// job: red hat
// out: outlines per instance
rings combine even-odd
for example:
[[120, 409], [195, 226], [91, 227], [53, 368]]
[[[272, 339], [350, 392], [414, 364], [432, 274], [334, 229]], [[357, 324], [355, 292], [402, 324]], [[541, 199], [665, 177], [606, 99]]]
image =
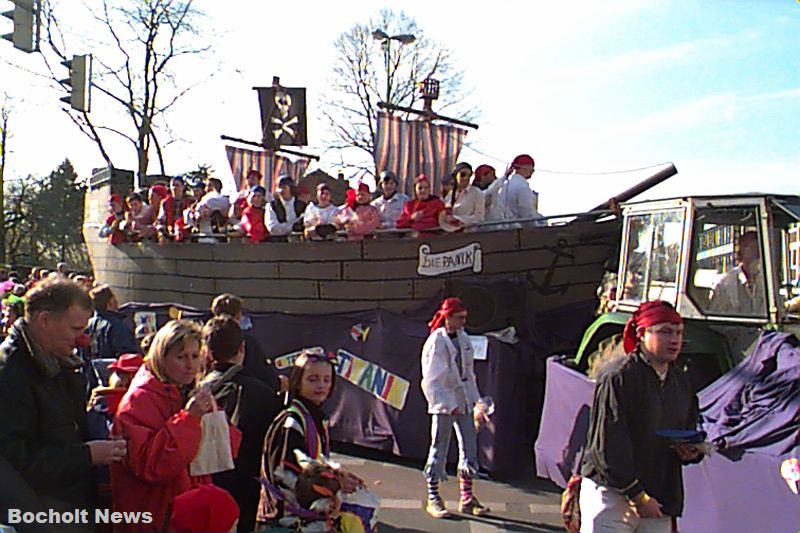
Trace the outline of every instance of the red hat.
[[116, 193], [112, 193], [109, 198], [108, 203], [115, 203], [122, 204], [123, 201], [121, 195], [120, 195]]
[[535, 164], [534, 159], [530, 155], [526, 154], [520, 154], [514, 158], [511, 165], [513, 168], [517, 168], [521, 166], [534, 166]]
[[127, 353], [121, 355], [112, 363], [106, 368], [117, 372], [135, 374], [143, 363], [143, 357], [137, 353]]
[[486, 164], [481, 164], [476, 168], [474, 172], [474, 177], [479, 178], [486, 174], [490, 172], [495, 171], [494, 167], [491, 166]]
[[170, 520], [170, 530], [179, 533], [228, 532], [234, 525], [240, 514], [237, 503], [227, 491], [212, 484], [205, 484], [185, 492], [174, 498], [172, 513]]
[[262, 176], [261, 172], [255, 169], [250, 169], [246, 175], [246, 179], [248, 179], [252, 176], [257, 176], [259, 181], [261, 180]]
[[150, 191], [156, 194], [162, 198], [165, 198], [168, 194], [168, 189], [165, 185], [161, 184], [156, 184], [156, 185], [151, 186]]
[[359, 182], [357, 187], [357, 191], [360, 192], [365, 192], [369, 193], [370, 189], [368, 184], [363, 182]]
[[420, 174], [416, 177], [415, 181], [415, 185], [416, 183], [425, 182], [430, 183], [429, 178], [424, 174]]
[[623, 347], [626, 353], [632, 352], [636, 347], [638, 343], [637, 334], [637, 329], [641, 327], [648, 327], [663, 323], [669, 323], [682, 324], [683, 320], [671, 304], [661, 300], [655, 300], [642, 303], [628, 320], [625, 326], [623, 336]]
[[431, 333], [442, 325], [445, 318], [459, 312], [467, 311], [461, 299], [456, 297], [449, 297], [443, 301], [431, 320], [428, 324], [430, 328]]

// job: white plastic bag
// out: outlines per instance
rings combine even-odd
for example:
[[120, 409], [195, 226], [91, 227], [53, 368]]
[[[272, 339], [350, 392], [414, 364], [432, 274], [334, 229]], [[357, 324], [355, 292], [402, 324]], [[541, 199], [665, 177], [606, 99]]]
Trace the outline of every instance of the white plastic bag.
[[224, 410], [217, 410], [203, 415], [201, 422], [201, 440], [197, 454], [190, 465], [190, 475], [195, 476], [212, 474], [234, 469], [234, 465], [227, 419]]
[[380, 500], [374, 493], [363, 487], [359, 487], [355, 492], [347, 494], [341, 494], [341, 504], [339, 516], [339, 530], [343, 533], [370, 533], [376, 531], [378, 520], [378, 513], [380, 506]]

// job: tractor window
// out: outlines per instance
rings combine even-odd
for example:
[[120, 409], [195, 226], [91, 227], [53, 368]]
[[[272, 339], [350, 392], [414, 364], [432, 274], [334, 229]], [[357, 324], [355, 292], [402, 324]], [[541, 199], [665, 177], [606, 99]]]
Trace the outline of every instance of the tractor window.
[[675, 305], [677, 296], [677, 282], [684, 223], [684, 210], [672, 210], [640, 215], [633, 215], [627, 218], [628, 234], [624, 277], [621, 300], [635, 304], [643, 301], [659, 299], [667, 301]]
[[754, 318], [767, 318], [765, 290], [765, 278], [762, 256], [762, 238], [757, 228], [758, 207], [726, 207], [722, 208], [698, 208], [695, 215], [692, 258], [688, 292], [699, 308], [707, 314]]

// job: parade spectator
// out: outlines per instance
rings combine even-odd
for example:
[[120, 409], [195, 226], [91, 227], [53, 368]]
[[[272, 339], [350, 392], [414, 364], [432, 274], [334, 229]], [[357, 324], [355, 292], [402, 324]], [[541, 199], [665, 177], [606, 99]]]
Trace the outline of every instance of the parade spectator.
[[312, 199], [311, 191], [304, 185], [299, 185], [297, 188], [296, 195], [298, 200], [304, 203], [308, 206], [311, 203]]
[[423, 173], [416, 178], [415, 187], [415, 191], [416, 195], [415, 199], [407, 202], [404, 206], [403, 211], [395, 226], [399, 229], [410, 228], [419, 232], [424, 232], [432, 230], [438, 227], [439, 214], [445, 209], [444, 203], [437, 197], [430, 194], [430, 183], [427, 177]]
[[[250, 169], [245, 178], [245, 183], [238, 194], [237, 199], [241, 198], [246, 200], [253, 187], [258, 186], [264, 186], [262, 178], [263, 178], [262, 174], [256, 169]], [[266, 191], [265, 200], [268, 205], [273, 199], [272, 194], [268, 191]]]
[[490, 211], [488, 219], [493, 221], [542, 218], [537, 211], [538, 203], [538, 196], [530, 187], [528, 180], [534, 172], [535, 163], [532, 157], [526, 154], [521, 154], [514, 158], [509, 169], [510, 175], [506, 178], [496, 180], [497, 185], [493, 188]]
[[445, 228], [462, 229], [483, 222], [485, 210], [485, 199], [482, 191], [476, 187], [470, 184], [472, 173], [471, 167], [466, 163], [459, 163], [453, 171], [454, 180], [456, 185], [452, 192], [445, 199], [447, 210], [440, 214], [440, 225]]
[[331, 192], [329, 187], [325, 182], [317, 184], [316, 195], [317, 203], [307, 205], [304, 215], [305, 237], [309, 240], [325, 240], [334, 236], [337, 228], [335, 217], [339, 210], [339, 207], [331, 203]]
[[399, 183], [398, 179], [394, 172], [387, 170], [380, 173], [379, 178], [379, 185], [383, 194], [373, 201], [372, 205], [378, 209], [380, 216], [380, 229], [394, 229], [397, 221], [401, 216], [405, 203], [410, 200], [407, 194], [398, 191]]
[[261, 186], [254, 186], [248, 199], [248, 204], [243, 211], [241, 225], [241, 230], [246, 237], [248, 242], [254, 243], [263, 242], [270, 236], [265, 222], [265, 198], [266, 190]]
[[124, 317], [118, 313], [119, 305], [117, 299], [110, 286], [104, 284], [92, 289], [89, 293], [94, 305], [94, 313], [87, 325], [86, 333], [91, 339], [91, 358], [113, 359], [125, 353], [137, 353], [140, 348], [131, 329], [124, 321]]
[[[312, 460], [327, 460], [330, 455], [330, 440], [327, 421], [322, 406], [332, 393], [335, 383], [334, 354], [327, 355], [304, 351], [295, 361], [289, 379], [289, 406], [279, 414], [268, 431], [263, 450], [262, 475], [273, 485], [282, 490], [293, 493], [301, 469], [294, 450], [299, 450]], [[363, 486], [363, 481], [356, 476], [340, 469], [338, 473], [342, 491], [346, 493], [355, 491], [358, 487]], [[262, 488], [258, 519], [261, 523], [273, 518], [269, 506], [270, 498]], [[279, 516], [283, 514], [283, 509], [278, 509]]]
[[[93, 466], [110, 464], [123, 459], [126, 453], [125, 441], [89, 440], [85, 398], [86, 384], [84, 376], [76, 370], [82, 366], [82, 361], [74, 355], [77, 338], [82, 335], [92, 311], [92, 303], [85, 291], [74, 282], [65, 278], [41, 281], [27, 295], [24, 319], [17, 322], [0, 348], [0, 405], [4, 406], [0, 411], [0, 457], [17, 475], [16, 479], [3, 476], [4, 489], [20, 494], [35, 494], [37, 501], [20, 502], [21, 511], [53, 510], [59, 512], [94, 508]], [[49, 531], [93, 531], [93, 524], [49, 524]]]
[[63, 276], [67, 276], [69, 273], [67, 265], [65, 262], [59, 262], [58, 264], [57, 262], [56, 270], [59, 275]]
[[10, 294], [2, 300], [2, 337], [5, 338], [9, 333], [12, 327], [18, 319], [24, 315], [24, 305], [25, 301], [23, 297], [18, 296], [14, 294]]
[[127, 242], [127, 238], [121, 227], [125, 219], [125, 212], [122, 197], [115, 193], [110, 195], [108, 202], [110, 213], [98, 234], [102, 239], [107, 237], [110, 244], [116, 245]]
[[[168, 532], [173, 533], [225, 533], [237, 531], [237, 522], [240, 516], [240, 511], [235, 500], [228, 491], [213, 485], [201, 485], [177, 496], [174, 501], [171, 514]], [[243, 531], [240, 524], [238, 530]]]
[[[257, 338], [249, 331], [243, 329], [243, 334], [245, 345], [245, 353], [243, 365], [249, 372], [268, 385], [271, 389], [278, 391], [286, 388], [281, 382], [273, 364], [266, 358], [263, 350]], [[216, 317], [226, 315], [233, 317], [241, 326], [243, 317], [243, 300], [236, 295], [225, 293], [218, 296], [212, 301], [211, 308], [212, 315]]]
[[358, 184], [355, 194], [351, 194], [346, 203], [345, 207], [337, 213], [336, 218], [337, 222], [345, 228], [348, 240], [362, 240], [365, 236], [370, 234], [378, 228], [380, 223], [380, 216], [376, 207], [370, 205], [370, 190], [368, 185], [362, 182]]
[[142, 197], [139, 193], [133, 192], [126, 197], [126, 201], [128, 208], [122, 228], [129, 240], [136, 242], [156, 237], [156, 230], [153, 221], [155, 217], [152, 206], [144, 204]]
[[192, 206], [193, 199], [185, 195], [185, 185], [182, 177], [176, 176], [171, 179], [170, 184], [170, 192], [161, 203], [160, 211], [158, 217], [157, 228], [159, 232], [161, 242], [176, 241], [185, 241], [190, 233], [184, 218], [184, 211]]
[[249, 532], [254, 530], [261, 486], [259, 482], [261, 460], [264, 438], [268, 427], [282, 408], [281, 402], [276, 392], [242, 366], [245, 354], [242, 330], [234, 318], [227, 315], [211, 318], [205, 325], [203, 331], [203, 348], [211, 360], [210, 372], [202, 379], [201, 385], [206, 385], [218, 401], [219, 406], [223, 408], [231, 421], [242, 432], [242, 440], [234, 470], [213, 475], [214, 484], [225, 489], [233, 496], [241, 512], [238, 530]]
[[452, 430], [455, 425], [459, 451], [458, 476], [460, 489], [459, 512], [479, 516], [487, 514], [489, 510], [478, 501], [473, 492], [473, 479], [478, 473], [476, 425], [485, 421], [481, 412], [475, 408], [480, 397], [474, 371], [474, 357], [472, 345], [464, 329], [467, 318], [467, 310], [459, 298], [452, 297], [444, 300], [429, 324], [430, 334], [422, 348], [422, 388], [431, 418], [431, 443], [424, 471], [427, 487], [427, 500], [426, 511], [435, 518], [444, 518], [450, 516], [439, 493], [439, 482], [448, 480], [445, 468]]
[[698, 402], [687, 374], [673, 365], [682, 348], [683, 334], [682, 318], [669, 303], [657, 300], [641, 304], [626, 324], [623, 335], [623, 346], [627, 355], [610, 359], [598, 372], [591, 411], [588, 438], [581, 468], [582, 481], [580, 489], [581, 531], [585, 533], [604, 531], [651, 532], [671, 532], [673, 520], [682, 514], [683, 504], [682, 466], [703, 459], [698, 447], [688, 444], [675, 444], [657, 435], [658, 430], [695, 430], [699, 419]]
[[278, 195], [270, 202], [267, 214], [267, 225], [270, 236], [269, 240], [275, 242], [287, 242], [287, 235], [293, 231], [302, 232], [304, 228], [302, 219], [306, 204], [295, 197], [295, 184], [290, 176], [282, 176], [278, 182]]
[[496, 170], [491, 166], [487, 164], [481, 164], [474, 170], [474, 177], [472, 185], [485, 192], [496, 179]]
[[[191, 321], [176, 320], [167, 323], [156, 335], [148, 355], [120, 404], [112, 428], [112, 435], [127, 442], [128, 453], [124, 462], [111, 466], [111, 477], [114, 512], [148, 512], [152, 514], [153, 530], [158, 530], [168, 517], [166, 513], [176, 496], [199, 485], [211, 483], [211, 476], [191, 476], [189, 468], [200, 447], [201, 437], [201, 418], [216, 409], [215, 401], [209, 390], [204, 388], [193, 390], [202, 362], [200, 328]], [[230, 427], [231, 447], [235, 454], [238, 447], [239, 431], [234, 427]], [[141, 530], [140, 524], [124, 523], [115, 527], [121, 532]]]

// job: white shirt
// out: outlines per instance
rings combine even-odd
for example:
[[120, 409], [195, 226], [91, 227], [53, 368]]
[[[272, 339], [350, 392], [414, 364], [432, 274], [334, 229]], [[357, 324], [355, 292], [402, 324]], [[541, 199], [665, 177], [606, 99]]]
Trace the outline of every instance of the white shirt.
[[292, 226], [299, 219], [295, 212], [295, 196], [287, 201], [279, 195], [275, 198], [281, 202], [286, 213], [286, 222], [283, 223], [279, 222], [278, 218], [271, 205], [267, 211], [267, 225], [270, 235], [279, 236], [285, 236], [292, 232]]
[[396, 222], [401, 215], [404, 205], [409, 199], [408, 195], [401, 192], [397, 192], [388, 200], [383, 196], [376, 199], [371, 204], [378, 209], [381, 224], [379, 228], [386, 229], [395, 229]]
[[[470, 185], [462, 192], [456, 191], [456, 197], [452, 212], [453, 216], [467, 226], [476, 224], [484, 221], [485, 217], [485, 200], [483, 191], [474, 186]], [[449, 194], [447, 200], [451, 200]]]
[[304, 227], [308, 228], [323, 224], [333, 224], [334, 216], [339, 212], [339, 206], [332, 204], [330, 204], [324, 208], [320, 208], [316, 203], [310, 203], [306, 208], [303, 216], [304, 222]]
[[447, 333], [445, 327], [440, 327], [430, 334], [423, 347], [421, 360], [422, 368], [422, 377], [421, 386], [428, 405], [428, 414], [449, 414], [457, 409], [464, 413], [470, 413], [480, 396], [477, 386], [474, 371], [474, 356], [471, 342], [463, 329], [458, 331], [456, 340], [460, 349], [461, 361], [461, 369], [458, 368], [456, 360], [456, 346]]
[[504, 220], [537, 218], [541, 216], [537, 211], [538, 203], [538, 195], [531, 189], [527, 180], [519, 174], [515, 173], [506, 179], [500, 178], [494, 181], [487, 191], [492, 191], [491, 205], [488, 220]]

